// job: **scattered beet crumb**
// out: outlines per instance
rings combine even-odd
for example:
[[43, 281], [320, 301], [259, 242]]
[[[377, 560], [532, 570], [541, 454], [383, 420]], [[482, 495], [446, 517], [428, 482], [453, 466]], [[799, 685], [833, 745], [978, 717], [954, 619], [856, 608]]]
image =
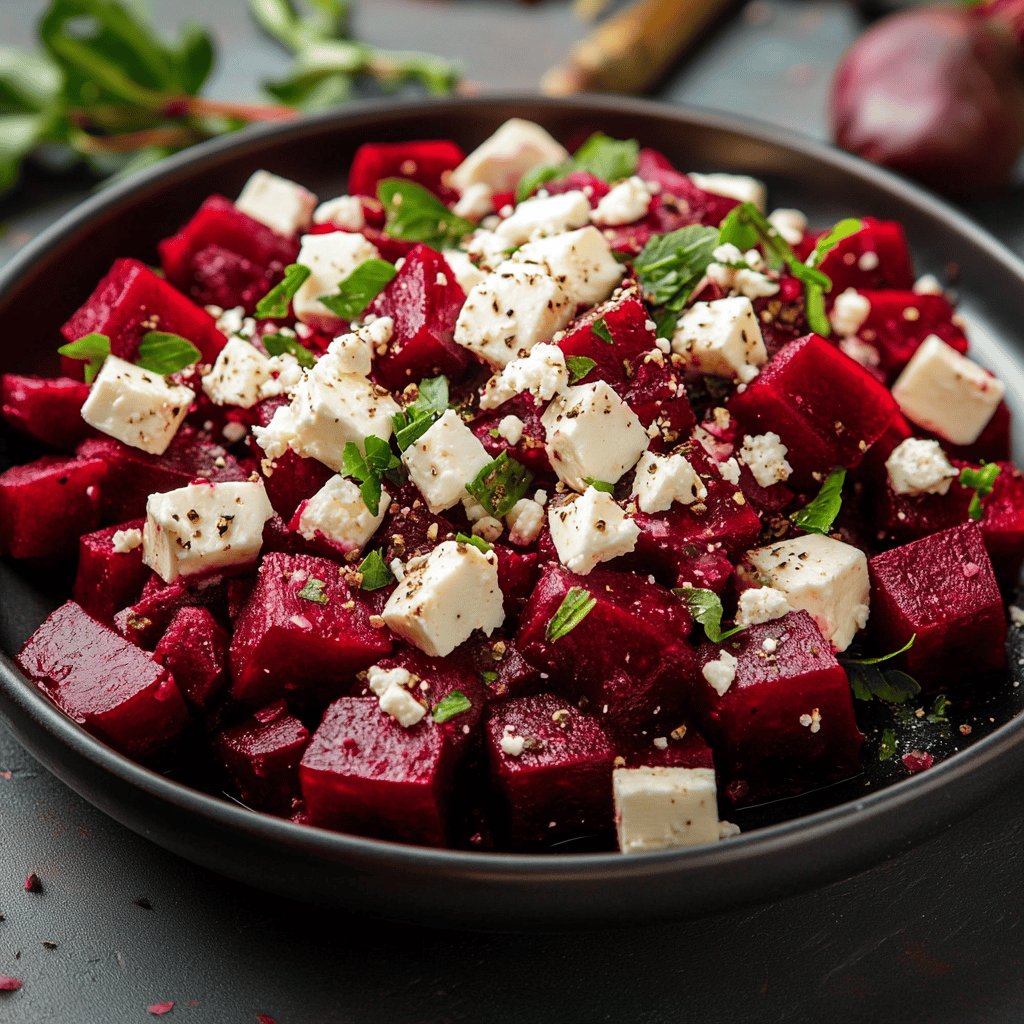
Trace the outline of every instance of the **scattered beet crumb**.
[[961, 734], [966, 736], [971, 734], [973, 730], [971, 724], [964, 723], [959, 726], [959, 731]]
[[39, 877], [35, 872], [31, 872], [26, 877], [24, 884], [24, 891], [31, 893], [38, 893], [42, 892], [42, 883]]
[[58, 944], [51, 940], [43, 940], [41, 944], [45, 949], [49, 950], [53, 950], [58, 948]]
[[12, 992], [20, 990], [23, 984], [21, 979], [11, 976], [6, 976], [0, 975], [0, 992]]
[[145, 897], [138, 897], [132, 901], [135, 905], [145, 910], [152, 910], [153, 908], [151, 901]]
[[905, 768], [912, 774], [925, 770], [933, 766], [934, 762], [934, 758], [929, 752], [918, 750], [913, 750], [903, 755], [901, 759]]
[[174, 1001], [165, 1001], [167, 1002], [156, 1003], [147, 1007], [148, 1014], [155, 1016], [162, 1016], [171, 1012], [175, 1005]]
[[257, 1024], [277, 1024], [276, 1020], [272, 1017], [266, 1014], [258, 1013], [256, 1017]]

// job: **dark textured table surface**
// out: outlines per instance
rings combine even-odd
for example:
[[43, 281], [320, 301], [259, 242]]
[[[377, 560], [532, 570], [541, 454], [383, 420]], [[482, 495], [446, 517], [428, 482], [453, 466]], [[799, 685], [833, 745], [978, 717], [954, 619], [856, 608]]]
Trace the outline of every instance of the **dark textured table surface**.
[[[169, 1020], [213, 1024], [251, 1024], [261, 1012], [284, 1024], [365, 1024], [403, 1022], [721, 1022], [859, 1021], [999, 1024], [1024, 1020], [1024, 786], [1009, 782], [1003, 795], [927, 844], [853, 879], [774, 904], [693, 923], [562, 936], [479, 936], [375, 923], [270, 899], [191, 866], [112, 823], [53, 779], [0, 729], [0, 973], [22, 977], [23, 991], [0, 998], [0, 1022], [17, 1024], [118, 1024], [149, 1020], [147, 1005], [174, 1000]], [[664, 98], [746, 114], [820, 137], [825, 134], [825, 95], [830, 70], [859, 24], [845, 4], [757, 0], [711, 38], [661, 89]], [[403, 0], [363, 0], [357, 18], [362, 37], [389, 45], [422, 48], [463, 58], [469, 77], [489, 87], [529, 89], [581, 31], [566, 2], [537, 3]], [[214, 27], [222, 43], [222, 62], [210, 92], [235, 99], [256, 95], [258, 78], [279, 72], [284, 58], [249, 25], [242, 0], [178, 0], [153, 5], [164, 24], [194, 17]], [[35, 181], [0, 205], [0, 262], [85, 193], [80, 185]], [[970, 209], [1016, 250], [1024, 252], [1024, 203], [1018, 195]], [[0, 0], [0, 41], [26, 45], [44, 0]], [[29, 871], [43, 879], [41, 893], [23, 891]]]

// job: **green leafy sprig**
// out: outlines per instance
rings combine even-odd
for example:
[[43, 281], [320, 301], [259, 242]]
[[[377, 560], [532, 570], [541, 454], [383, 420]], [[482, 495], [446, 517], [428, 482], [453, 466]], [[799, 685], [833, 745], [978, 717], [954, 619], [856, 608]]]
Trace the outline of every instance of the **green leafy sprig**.
[[534, 169], [523, 176], [516, 189], [516, 202], [522, 202], [549, 181], [558, 180], [578, 171], [586, 172], [606, 182], [611, 183], [633, 175], [637, 168], [639, 146], [636, 140], [617, 140], [599, 132], [589, 137], [569, 160], [556, 165], [545, 165]]
[[382, 484], [385, 474], [400, 467], [400, 461], [394, 454], [388, 442], [374, 435], [369, 435], [364, 440], [364, 454], [354, 442], [347, 442], [343, 450], [343, 460], [342, 473], [360, 482], [360, 492], [364, 503], [372, 515], [377, 516], [382, 493]]
[[841, 510], [846, 473], [845, 468], [838, 468], [829, 473], [818, 494], [808, 505], [792, 514], [791, 519], [796, 526], [808, 533], [828, 534]]
[[998, 464], [982, 462], [977, 470], [968, 467], [962, 468], [959, 480], [961, 486], [974, 491], [968, 509], [968, 514], [971, 520], [978, 521], [982, 519], [984, 513], [983, 504], [983, 499], [992, 493], [995, 483], [1001, 472], [1001, 468]]
[[683, 598], [694, 620], [703, 627], [707, 637], [712, 643], [719, 644], [746, 629], [740, 625], [724, 631], [720, 628], [724, 610], [718, 595], [708, 589], [684, 587], [675, 589], [675, 593]]

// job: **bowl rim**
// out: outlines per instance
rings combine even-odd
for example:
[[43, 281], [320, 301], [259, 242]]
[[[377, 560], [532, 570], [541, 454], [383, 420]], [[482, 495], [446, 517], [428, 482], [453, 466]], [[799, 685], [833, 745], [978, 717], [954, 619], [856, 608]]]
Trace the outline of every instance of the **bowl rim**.
[[[75, 754], [154, 799], [247, 836], [330, 860], [371, 860], [382, 866], [455, 869], [463, 876], [569, 879], [584, 870], [591, 881], [600, 876], [618, 882], [632, 877], [713, 867], [725, 871], [856, 829], [867, 828], [929, 798], [965, 783], [1024, 743], [1024, 715], [1017, 714], [988, 735], [931, 767], [862, 797], [746, 833], [717, 844], [624, 856], [618, 852], [551, 854], [456, 850], [405, 844], [302, 825], [253, 810], [170, 779], [117, 752], [60, 712], [22, 675], [6, 652], [0, 652], [0, 685], [14, 705]], [[930, 192], [898, 176], [829, 145], [761, 121], [683, 105], [635, 98], [588, 95], [563, 99], [500, 91], [474, 97], [358, 100], [343, 108], [305, 115], [288, 122], [257, 126], [189, 148], [132, 177], [109, 184], [71, 209], [22, 248], [0, 270], [0, 297], [14, 287], [30, 268], [71, 232], [85, 230], [102, 214], [116, 214], [120, 203], [172, 179], [180, 171], [230, 153], [258, 152], [263, 145], [393, 115], [435, 117], [442, 112], [522, 103], [556, 110], [577, 109], [684, 121], [695, 129], [738, 134], [754, 142], [775, 145], [850, 174], [951, 227], [1024, 283], [1024, 262], [970, 218]], [[948, 810], [940, 821], [916, 828], [917, 839], [940, 829], [951, 814]]]

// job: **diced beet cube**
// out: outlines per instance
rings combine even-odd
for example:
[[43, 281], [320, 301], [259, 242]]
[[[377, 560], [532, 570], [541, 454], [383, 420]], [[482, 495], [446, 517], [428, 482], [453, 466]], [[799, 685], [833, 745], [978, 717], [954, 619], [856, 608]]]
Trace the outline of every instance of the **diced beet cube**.
[[870, 627], [879, 648], [885, 652], [898, 649], [916, 635], [912, 648], [900, 658], [900, 665], [928, 689], [944, 689], [956, 683], [960, 667], [968, 666], [972, 681], [1005, 668], [1006, 621], [999, 588], [980, 528], [974, 523], [967, 523], [875, 556], [869, 562], [872, 590]]
[[856, 774], [860, 770], [859, 753], [863, 739], [857, 727], [848, 678], [812, 618], [801, 610], [771, 622], [752, 626], [719, 645], [705, 642], [698, 653], [704, 670], [727, 653], [736, 659], [734, 678], [722, 694], [704, 678], [698, 691], [698, 719], [714, 745], [716, 766], [726, 783], [725, 791], [734, 802], [743, 804], [802, 792], [819, 785]]
[[[692, 629], [692, 621], [683, 603], [666, 589], [632, 573], [596, 569], [586, 576], [578, 576], [558, 565], [550, 565], [543, 573], [523, 613], [516, 641], [527, 660], [551, 676], [551, 687], [574, 700], [587, 700], [588, 709], [610, 728], [629, 730], [680, 715], [687, 705], [696, 667], [694, 652], [685, 641]], [[587, 591], [597, 604], [569, 633], [556, 640], [547, 639], [546, 628], [573, 587]]]
[[816, 487], [822, 476], [837, 467], [856, 467], [872, 444], [880, 438], [898, 410], [891, 393], [864, 368], [819, 336], [812, 334], [786, 345], [774, 356], [744, 392], [735, 394], [728, 403], [729, 411], [737, 417], [749, 433], [776, 432], [788, 449], [787, 458], [793, 468], [793, 482], [800, 486]]
[[515, 637], [503, 635], [497, 631], [490, 637], [480, 637], [471, 639], [464, 649], [480, 679], [484, 683], [489, 699], [494, 700], [533, 695], [545, 686], [541, 672], [524, 659]]
[[[884, 221], [871, 217], [862, 217], [862, 229], [837, 243], [823, 259], [819, 267], [832, 281], [831, 295], [836, 295], [848, 288], [872, 290], [892, 289], [911, 290], [915, 279], [910, 252], [902, 225], [895, 221]], [[807, 233], [804, 240], [806, 247], [813, 248], [822, 234]]]
[[[140, 261], [123, 258], [115, 262], [85, 303], [62, 328], [63, 336], [71, 342], [93, 332], [105, 335], [110, 339], [111, 353], [132, 362], [136, 356], [140, 340], [149, 330], [174, 333], [185, 337], [199, 348], [204, 361], [213, 362], [226, 340], [216, 327], [214, 319]], [[64, 357], [64, 369], [67, 376], [81, 377], [83, 362]]]
[[377, 380], [390, 390], [400, 390], [409, 384], [440, 374], [455, 378], [463, 373], [472, 360], [470, 352], [453, 341], [454, 327], [466, 296], [444, 258], [438, 253], [424, 245], [419, 245], [409, 253], [397, 275], [375, 299], [368, 310], [378, 316], [390, 316], [394, 322], [394, 332], [385, 352], [374, 355], [374, 373]]
[[288, 815], [299, 798], [299, 764], [310, 739], [310, 732], [299, 719], [287, 713], [287, 708], [283, 701], [257, 712], [251, 721], [224, 731], [217, 739], [217, 750], [241, 800], [253, 808], [280, 815]]
[[309, 818], [315, 825], [397, 840], [441, 847], [446, 842], [452, 755], [442, 733], [429, 716], [407, 730], [380, 709], [377, 698], [341, 698], [330, 704], [302, 759], [300, 767], [300, 783]]
[[538, 577], [538, 558], [535, 552], [521, 552], [501, 544], [496, 544], [493, 549], [498, 559], [498, 582], [503, 595], [506, 617], [518, 615], [533, 589]]
[[[251, 597], [237, 621], [230, 651], [234, 698], [252, 705], [296, 691], [329, 699], [349, 689], [355, 674], [389, 653], [392, 645], [388, 630], [371, 626], [363, 600], [354, 596], [340, 575], [338, 563], [315, 557], [270, 553], [263, 559]], [[318, 579], [323, 586], [309, 584]]]
[[420, 496], [414, 485], [410, 484], [399, 490], [394, 496], [375, 538], [375, 542], [381, 546], [386, 564], [397, 558], [404, 562], [417, 555], [426, 554], [444, 540], [453, 540], [457, 532], [454, 524], [445, 517], [431, 513]]
[[617, 754], [625, 761], [625, 767], [707, 768], [713, 770], [715, 766], [713, 751], [702, 736], [694, 728], [681, 725], [666, 736], [656, 736], [649, 730], [645, 736], [635, 737], [631, 743], [616, 745]]
[[418, 140], [392, 143], [365, 143], [356, 150], [349, 170], [348, 189], [351, 194], [376, 197], [378, 184], [383, 179], [397, 177], [412, 180], [444, 199], [454, 197], [453, 191], [444, 184], [446, 173], [456, 167], [463, 161], [465, 154], [457, 144], [449, 140]]
[[101, 460], [88, 458], [70, 459], [48, 456], [27, 464], [13, 467], [0, 474], [0, 551], [16, 558], [47, 558], [74, 550], [79, 534], [95, 529], [100, 523], [102, 490], [107, 474], [107, 464]]
[[[806, 317], [805, 293], [804, 284], [784, 271], [779, 282], [779, 290], [775, 295], [754, 299], [753, 305], [761, 330], [766, 349], [770, 357], [787, 344], [807, 334], [810, 330]], [[709, 301], [724, 296], [717, 294], [704, 294], [705, 290], [697, 297], [702, 301]]]
[[658, 431], [651, 444], [652, 450], [661, 451], [672, 447], [690, 435], [696, 425], [696, 418], [690, 405], [682, 376], [667, 360], [643, 360], [636, 368], [633, 378], [622, 393], [622, 398], [635, 413], [645, 427], [656, 426]]
[[682, 209], [689, 217], [688, 223], [701, 224], [717, 227], [729, 212], [739, 204], [736, 199], [707, 192], [701, 189], [685, 174], [676, 170], [664, 154], [649, 148], [642, 148], [639, 153], [637, 173], [643, 180], [660, 184], [664, 193], [683, 201]]
[[200, 708], [206, 709], [226, 684], [227, 655], [229, 639], [227, 634], [207, 608], [191, 606], [182, 608], [176, 612], [154, 652], [154, 658], [170, 670], [179, 688], [188, 701]]
[[0, 413], [9, 425], [27, 435], [54, 448], [70, 451], [93, 431], [81, 418], [81, 407], [89, 393], [89, 386], [78, 380], [63, 377], [51, 378], [4, 374], [0, 379]]
[[[543, 477], [551, 476], [553, 472], [544, 447], [546, 434], [541, 418], [543, 407], [528, 394], [519, 394], [492, 411], [482, 411], [470, 426], [492, 458], [496, 458], [504, 451], [536, 475]], [[513, 446], [499, 432], [501, 420], [507, 416], [515, 416], [523, 422], [522, 438]]]
[[153, 647], [169, 626], [175, 615], [183, 608], [206, 608], [221, 622], [227, 622], [227, 581], [224, 577], [214, 576], [197, 579], [181, 578], [169, 584], [151, 573], [146, 581], [138, 602], [114, 615], [114, 628], [132, 642], [143, 647]]
[[611, 775], [614, 750], [598, 721], [550, 693], [510, 700], [494, 706], [486, 726], [486, 739], [493, 782], [508, 811], [506, 822], [510, 842], [517, 847], [533, 847], [610, 829], [612, 820]]
[[162, 241], [159, 246], [161, 263], [168, 280], [199, 304], [231, 308], [240, 305], [251, 313], [257, 302], [280, 278], [285, 266], [296, 261], [299, 247], [297, 240], [279, 235], [267, 226], [243, 213], [226, 197], [214, 195], [207, 198], [192, 219], [176, 234]]
[[134, 529], [142, 530], [144, 519], [138, 519], [83, 535], [79, 539], [79, 552], [77, 572], [72, 596], [90, 615], [104, 622], [110, 622], [116, 611], [136, 601], [149, 574], [149, 569], [142, 563], [142, 546], [138, 546], [129, 551], [117, 552], [112, 541], [116, 533]]
[[133, 756], [149, 755], [178, 735], [187, 722], [187, 712], [180, 693], [169, 671], [108, 627], [98, 622], [72, 601], [67, 603], [47, 617], [16, 657], [17, 664], [65, 714], [120, 751]]

